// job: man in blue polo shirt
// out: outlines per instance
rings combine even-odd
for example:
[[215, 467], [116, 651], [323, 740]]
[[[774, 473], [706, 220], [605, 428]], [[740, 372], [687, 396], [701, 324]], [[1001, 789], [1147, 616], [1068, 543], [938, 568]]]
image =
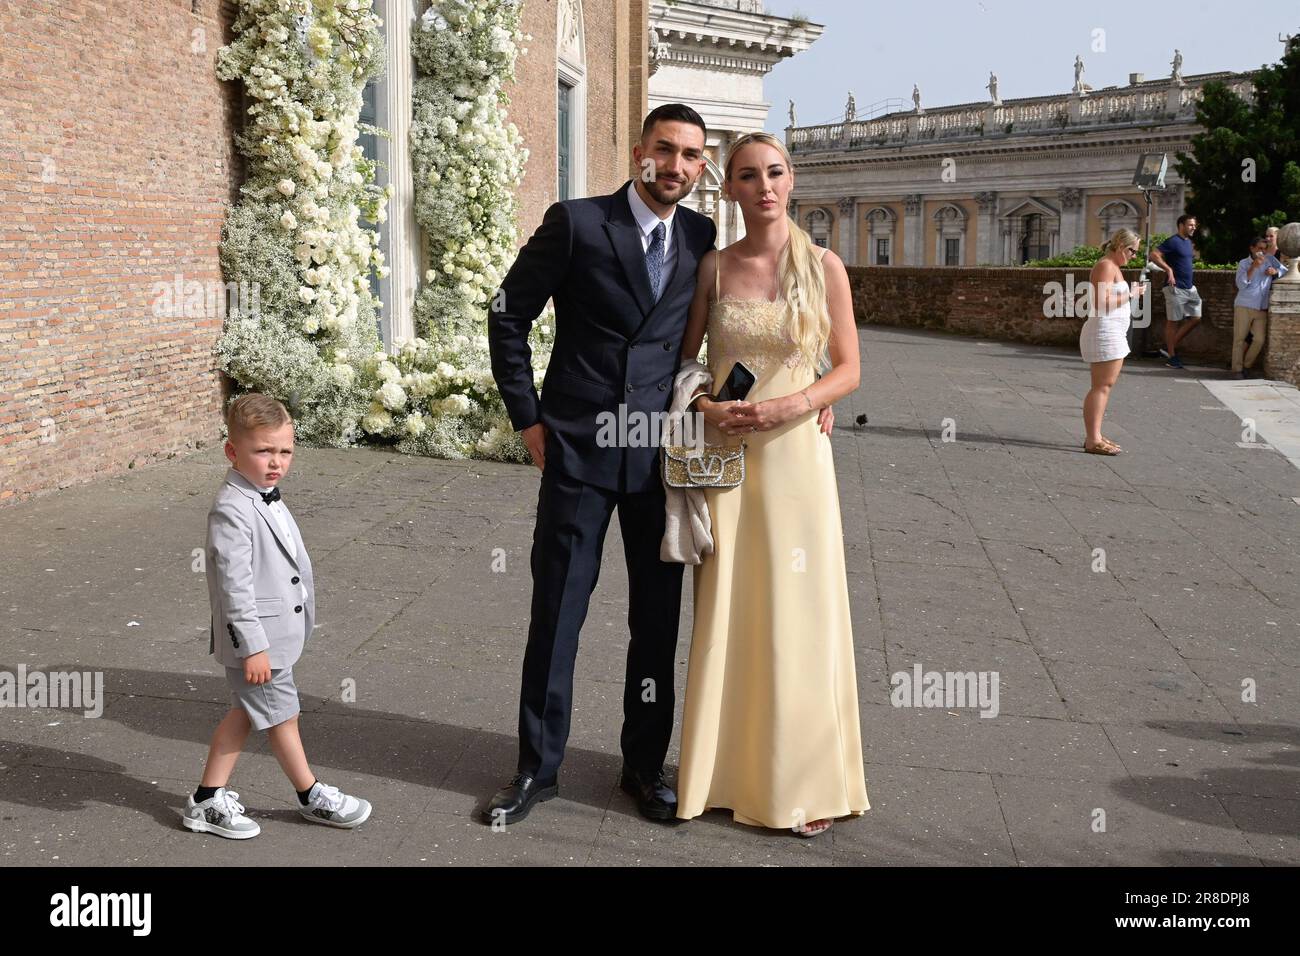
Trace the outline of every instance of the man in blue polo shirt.
[[1165, 337], [1168, 367], [1182, 369], [1183, 364], [1177, 354], [1177, 346], [1199, 322], [1202, 314], [1202, 301], [1193, 282], [1193, 264], [1195, 256], [1192, 239], [1197, 227], [1196, 217], [1184, 214], [1177, 221], [1177, 231], [1151, 252], [1151, 261], [1165, 270], [1167, 282], [1163, 290], [1166, 310]]

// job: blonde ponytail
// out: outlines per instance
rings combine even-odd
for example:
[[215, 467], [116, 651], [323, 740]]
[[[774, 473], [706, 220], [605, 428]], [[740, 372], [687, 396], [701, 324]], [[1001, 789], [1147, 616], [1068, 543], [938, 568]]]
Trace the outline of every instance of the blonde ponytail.
[[789, 240], [780, 258], [778, 270], [778, 284], [787, 309], [785, 322], [790, 340], [797, 344], [805, 364], [815, 369], [822, 365], [829, 339], [831, 325], [828, 310], [825, 279], [822, 260], [812, 251], [814, 247], [810, 236], [796, 223], [791, 223]]

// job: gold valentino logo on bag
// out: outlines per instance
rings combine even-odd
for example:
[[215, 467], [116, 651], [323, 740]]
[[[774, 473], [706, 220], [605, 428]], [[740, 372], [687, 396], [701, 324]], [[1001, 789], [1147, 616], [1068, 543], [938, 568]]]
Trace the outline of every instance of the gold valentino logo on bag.
[[668, 445], [663, 447], [663, 470], [665, 483], [672, 488], [728, 488], [737, 486], [742, 482], [745, 474], [744, 455], [745, 446], [743, 442], [738, 448], [725, 445], [705, 445], [701, 448], [689, 445]]

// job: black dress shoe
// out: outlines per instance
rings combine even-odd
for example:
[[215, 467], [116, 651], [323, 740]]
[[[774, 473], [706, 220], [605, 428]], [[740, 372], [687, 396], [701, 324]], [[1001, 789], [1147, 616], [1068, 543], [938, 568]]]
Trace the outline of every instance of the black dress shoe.
[[658, 821], [676, 821], [677, 799], [672, 789], [668, 787], [662, 769], [651, 775], [640, 774], [624, 766], [621, 774], [620, 787], [636, 800], [639, 812], [646, 818]]
[[496, 792], [485, 807], [477, 813], [480, 822], [490, 825], [501, 819], [506, 826], [521, 821], [526, 817], [534, 804], [552, 799], [558, 794], [558, 786], [555, 780], [542, 784], [527, 774], [517, 773], [506, 786]]

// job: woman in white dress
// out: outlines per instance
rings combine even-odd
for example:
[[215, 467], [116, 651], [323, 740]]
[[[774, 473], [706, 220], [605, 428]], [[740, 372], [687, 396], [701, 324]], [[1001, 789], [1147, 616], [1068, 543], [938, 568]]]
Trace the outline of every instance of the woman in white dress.
[[1122, 451], [1121, 446], [1101, 435], [1101, 425], [1111, 390], [1118, 378], [1124, 359], [1129, 353], [1127, 335], [1131, 320], [1131, 297], [1142, 294], [1146, 283], [1138, 283], [1131, 291], [1120, 270], [1138, 251], [1140, 239], [1132, 230], [1121, 229], [1111, 236], [1104, 249], [1105, 254], [1094, 266], [1090, 274], [1091, 309], [1080, 333], [1080, 349], [1083, 359], [1091, 365], [1091, 387], [1084, 401], [1083, 414], [1086, 433], [1084, 450], [1091, 454], [1116, 455]]

